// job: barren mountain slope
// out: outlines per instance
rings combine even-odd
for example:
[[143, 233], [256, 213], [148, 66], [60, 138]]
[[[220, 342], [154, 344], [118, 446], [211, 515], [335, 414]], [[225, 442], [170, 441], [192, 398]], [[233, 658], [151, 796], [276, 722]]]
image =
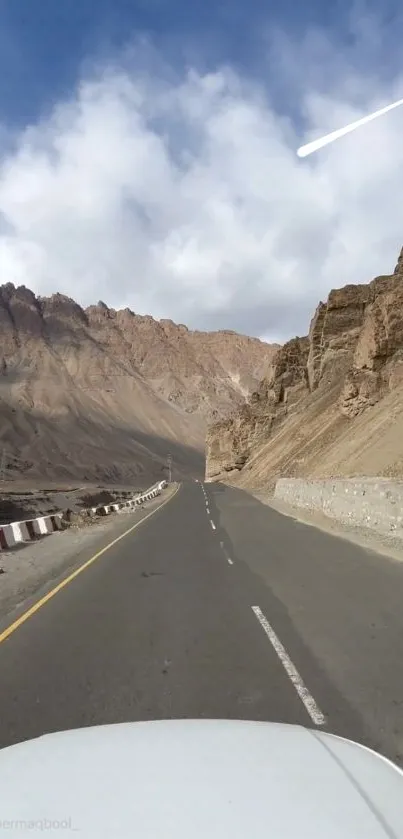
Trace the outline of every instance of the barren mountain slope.
[[206, 418], [238, 405], [250, 394], [264, 375], [269, 373], [277, 347], [230, 331], [220, 331], [213, 333], [188, 330], [186, 326], [174, 324], [171, 320], [155, 321], [152, 317], [135, 315], [127, 309], [117, 312], [100, 303], [87, 309], [86, 314], [91, 335], [104, 346], [113, 347], [115, 355], [126, 360], [129, 365], [134, 365], [156, 392], [188, 413], [201, 412]]
[[7, 476], [33, 476], [95, 480], [129, 480], [142, 474], [155, 479], [163, 475], [168, 452], [172, 453], [177, 471], [185, 473], [203, 470], [203, 446], [207, 414], [244, 401], [244, 393], [255, 386], [262, 371], [269, 370], [274, 348], [259, 341], [232, 334], [193, 333], [170, 322], [158, 322], [149, 317], [138, 316], [127, 310], [115, 312], [101, 303], [84, 310], [71, 299], [58, 294], [48, 298], [37, 298], [29, 289], [8, 284], [0, 288], [0, 445]]
[[366, 475], [403, 476], [403, 250], [393, 275], [377, 278], [367, 285], [349, 286], [331, 292], [326, 303], [320, 303], [312, 320], [308, 337], [290, 340], [278, 351], [272, 375], [264, 379], [247, 404], [229, 418], [212, 425], [207, 436], [207, 477], [214, 480], [223, 477], [242, 486], [258, 488], [272, 486], [278, 476], [301, 476], [320, 477]]

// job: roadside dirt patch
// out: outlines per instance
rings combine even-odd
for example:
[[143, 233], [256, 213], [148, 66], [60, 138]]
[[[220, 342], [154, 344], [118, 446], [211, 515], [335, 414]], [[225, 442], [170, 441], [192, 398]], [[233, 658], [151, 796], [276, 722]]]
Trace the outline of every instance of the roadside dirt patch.
[[34, 506], [29, 506], [28, 499], [24, 504], [24, 500], [21, 498], [15, 500], [11, 498], [3, 498], [0, 499], [0, 524], [6, 524], [12, 521], [19, 521], [26, 518], [35, 517], [36, 513]]
[[64, 515], [61, 521], [62, 529], [75, 528], [91, 527], [102, 522], [104, 517], [100, 515], [92, 514], [83, 511], [83, 512], [72, 511], [68, 510]]
[[128, 491], [114, 491], [102, 490], [100, 492], [81, 496], [77, 503], [77, 506], [86, 508], [101, 505], [106, 505], [118, 502], [136, 494], [136, 490]]
[[88, 508], [115, 503], [126, 500], [141, 492], [142, 488], [137, 486], [133, 487], [84, 486], [74, 489], [33, 489], [25, 491], [11, 490], [3, 486], [0, 495], [0, 524], [6, 524], [12, 522], [31, 519], [39, 516], [52, 514], [58, 512], [82, 512], [83, 508]]

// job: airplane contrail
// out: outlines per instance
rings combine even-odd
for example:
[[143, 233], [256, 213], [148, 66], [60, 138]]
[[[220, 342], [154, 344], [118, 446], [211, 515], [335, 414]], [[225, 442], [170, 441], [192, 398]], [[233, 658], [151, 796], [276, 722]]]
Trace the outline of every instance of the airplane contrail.
[[342, 128], [334, 131], [320, 138], [298, 148], [297, 153], [298, 157], [305, 157], [360, 127], [382, 115], [403, 104], [403, 98], [393, 103]]

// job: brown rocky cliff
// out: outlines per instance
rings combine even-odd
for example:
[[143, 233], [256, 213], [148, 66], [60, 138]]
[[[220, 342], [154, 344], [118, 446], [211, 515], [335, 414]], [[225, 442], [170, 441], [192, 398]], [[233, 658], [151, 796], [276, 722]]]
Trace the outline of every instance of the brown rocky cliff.
[[242, 469], [253, 451], [266, 440], [290, 408], [297, 403], [307, 387], [307, 363], [309, 348], [309, 338], [296, 338], [288, 342], [278, 350], [273, 360], [271, 375], [263, 379], [258, 389], [253, 392], [247, 403], [231, 416], [211, 426], [207, 435], [206, 477], [210, 479], [218, 477], [222, 474]]
[[[269, 451], [271, 439], [275, 437], [279, 453], [282, 445], [292, 452], [287, 461], [288, 474], [293, 474], [293, 462], [297, 463], [297, 446], [294, 452], [287, 436], [288, 427], [296, 434], [295, 418], [301, 429], [314, 404], [317, 417], [322, 411], [328, 425], [328, 412], [333, 405], [332, 423], [339, 428], [341, 422], [354, 419], [379, 402], [384, 396], [403, 382], [403, 248], [394, 274], [377, 278], [367, 285], [350, 285], [330, 292], [327, 302], [319, 304], [310, 325], [309, 336], [288, 341], [277, 353], [270, 378], [264, 380], [241, 411], [209, 428], [206, 445], [206, 477], [212, 480], [247, 469], [263, 445]], [[320, 433], [320, 422], [316, 419], [315, 434]]]
[[33, 339], [42, 339], [43, 325], [40, 306], [34, 294], [23, 286], [16, 289], [11, 283], [0, 287], [0, 331], [1, 337], [0, 354], [3, 358], [13, 356], [24, 344], [28, 344]]
[[357, 286], [349, 285], [341, 289], [331, 291], [326, 304], [320, 303], [311, 322], [309, 333], [309, 354], [307, 366], [308, 381], [310, 390], [314, 390], [326, 376], [338, 376], [349, 367], [356, 342], [363, 323], [365, 308], [369, 293], [368, 286], [362, 285]]
[[403, 289], [402, 258], [400, 257], [393, 276], [378, 277], [368, 285], [368, 294], [363, 321], [355, 347], [353, 362], [346, 376], [340, 402], [340, 408], [343, 414], [351, 417], [356, 416], [369, 406], [373, 405], [402, 379], [403, 343]]
[[241, 405], [257, 385], [261, 377], [271, 369], [271, 364], [277, 345], [269, 345], [256, 339], [224, 331], [212, 333], [189, 330], [186, 326], [167, 320], [156, 321], [152, 317], [136, 315], [128, 309], [116, 312], [100, 305], [87, 308], [90, 333], [94, 339], [106, 346], [114, 348], [114, 353], [127, 364], [131, 364], [159, 395], [188, 413], [198, 412], [207, 417]]
[[156, 457], [160, 467], [169, 449], [191, 469], [196, 462], [201, 464], [207, 417], [239, 406], [269, 370], [276, 348], [258, 340], [228, 332], [207, 333], [192, 331], [169, 320], [156, 321], [153, 317], [136, 315], [129, 309], [118, 311], [109, 308], [102, 302], [84, 309], [68, 296], [36, 297], [29, 289], [8, 283], [0, 288], [0, 444], [12, 459], [20, 459], [21, 469], [50, 476], [71, 475], [74, 480], [81, 476], [101, 478], [104, 465], [108, 462], [105, 474], [132, 476]]
[[115, 311], [101, 302], [84, 310], [73, 299], [61, 294], [36, 298], [32, 292], [24, 287], [16, 288], [10, 283], [0, 288], [0, 323], [1, 331], [0, 356], [3, 367], [34, 366], [39, 373], [44, 354], [64, 364], [68, 374], [74, 370], [74, 364], [70, 358], [84, 352], [88, 354], [93, 374], [99, 372], [124, 370], [143, 379], [161, 396], [187, 412], [198, 411], [205, 413], [241, 404], [271, 367], [271, 362], [277, 348], [255, 339], [225, 331], [213, 333], [192, 331], [169, 320], [157, 321], [150, 316], [135, 315], [130, 309]]

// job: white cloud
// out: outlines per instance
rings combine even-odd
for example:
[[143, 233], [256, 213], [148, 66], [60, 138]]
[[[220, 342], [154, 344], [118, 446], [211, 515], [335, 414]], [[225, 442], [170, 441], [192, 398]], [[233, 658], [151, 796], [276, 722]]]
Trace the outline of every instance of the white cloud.
[[[279, 340], [306, 332], [312, 310], [331, 288], [350, 282], [368, 282], [375, 274], [392, 271], [403, 239], [401, 200], [403, 192], [403, 113], [396, 111], [302, 162], [294, 153], [302, 141], [331, 130], [403, 95], [403, 78], [395, 77], [390, 87], [369, 80], [348, 61], [345, 67], [323, 34], [314, 33], [299, 49], [307, 89], [299, 82], [306, 133], [298, 133], [284, 102], [279, 114], [271, 103], [268, 92], [225, 67], [204, 76], [193, 70], [181, 79], [127, 61], [104, 68], [84, 80], [68, 102], [60, 103], [48, 118], [23, 130], [13, 151], [2, 155], [0, 170], [0, 282], [24, 283], [40, 294], [62, 291], [85, 305], [102, 298], [110, 305], [173, 319], [203, 328], [226, 327]], [[278, 65], [296, 79], [296, 56], [286, 39], [276, 39]], [[326, 76], [328, 93], [322, 86]]]

